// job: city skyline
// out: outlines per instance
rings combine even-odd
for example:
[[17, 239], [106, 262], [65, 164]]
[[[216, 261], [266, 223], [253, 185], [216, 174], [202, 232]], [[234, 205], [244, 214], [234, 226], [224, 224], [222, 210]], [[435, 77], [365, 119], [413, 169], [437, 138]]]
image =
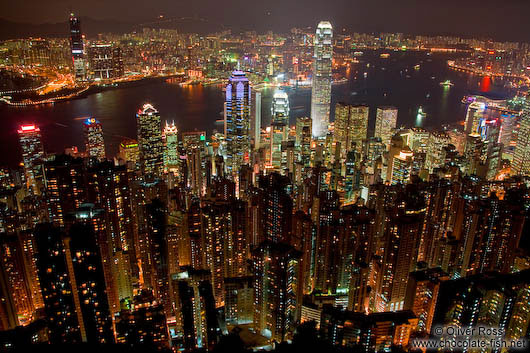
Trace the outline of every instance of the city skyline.
[[[208, 0], [192, 4], [182, 4], [160, 0], [153, 6], [147, 6], [139, 1], [127, 2], [129, 12], [124, 16], [122, 9], [123, 4], [119, 2], [86, 5], [80, 2], [50, 4], [33, 1], [18, 3], [7, 3], [1, 8], [5, 19], [16, 22], [43, 23], [52, 23], [63, 22], [66, 15], [73, 11], [78, 16], [92, 18], [97, 21], [108, 20], [118, 21], [122, 26], [114, 26], [115, 30], [123, 30], [126, 23], [153, 23], [162, 15], [167, 19], [192, 18], [200, 19], [197, 23], [207, 23], [210, 31], [222, 30], [230, 22], [234, 30], [249, 30], [256, 29], [264, 31], [278, 27], [287, 32], [290, 27], [283, 27], [287, 24], [299, 26], [313, 26], [323, 18], [328, 18], [338, 28], [371, 32], [384, 31], [397, 31], [415, 34], [464, 34], [502, 39], [515, 38], [519, 41], [530, 41], [530, 37], [524, 33], [523, 14], [530, 9], [530, 5], [523, 1], [511, 0], [503, 3], [503, 15], [510, 20], [512, 26], [496, 26], [495, 0], [481, 1], [475, 0], [462, 3], [454, 0], [441, 4], [412, 0], [397, 2], [386, 0], [373, 1], [357, 0], [353, 2], [344, 0], [335, 0], [331, 3], [323, 3], [315, 0], [311, 0], [308, 6], [300, 7], [297, 2], [281, 3], [269, 2], [257, 5], [247, 11], [247, 17], [235, 16], [234, 9], [241, 4], [237, 1], [229, 1], [222, 6]], [[199, 25], [190, 25], [185, 22], [180, 22], [187, 31], [201, 29]], [[227, 20], [222, 24], [215, 16], [221, 12]], [[468, 12], [474, 12], [477, 16], [467, 17]], [[343, 9], [352, 9], [351, 13]]]
[[372, 34], [343, 31], [322, 15], [312, 27], [293, 28], [288, 32], [219, 32], [203, 35], [141, 25], [141, 30], [124, 33], [102, 33], [92, 40], [85, 35], [83, 18], [71, 13], [65, 37], [0, 40], [0, 106], [2, 142], [0, 164], [0, 351], [15, 353], [29, 350], [145, 352], [183, 353], [216, 352], [365, 352], [467, 351], [468, 347], [481, 347], [485, 353], [503, 353], [530, 346], [530, 44], [470, 37], [409, 35], [398, 32]]

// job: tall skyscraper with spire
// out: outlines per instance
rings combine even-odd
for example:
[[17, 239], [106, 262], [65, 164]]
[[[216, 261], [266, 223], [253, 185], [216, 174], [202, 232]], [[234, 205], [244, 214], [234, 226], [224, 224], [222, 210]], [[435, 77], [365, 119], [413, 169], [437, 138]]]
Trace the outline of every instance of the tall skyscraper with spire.
[[226, 149], [226, 168], [228, 176], [238, 172], [241, 166], [248, 162], [250, 150], [250, 124], [251, 102], [251, 92], [250, 83], [244, 72], [239, 70], [234, 70], [226, 87], [225, 110], [225, 127]]
[[82, 81], [86, 80], [87, 76], [87, 70], [86, 65], [84, 43], [83, 36], [81, 30], [81, 24], [79, 19], [72, 13], [70, 16], [70, 43], [75, 77], [76, 81]]
[[327, 133], [329, 122], [331, 95], [332, 71], [332, 56], [333, 52], [332, 43], [332, 26], [330, 22], [326, 21], [322, 21], [318, 24], [314, 40], [314, 57], [312, 87], [311, 112], [312, 124], [312, 133], [314, 137], [324, 137]]

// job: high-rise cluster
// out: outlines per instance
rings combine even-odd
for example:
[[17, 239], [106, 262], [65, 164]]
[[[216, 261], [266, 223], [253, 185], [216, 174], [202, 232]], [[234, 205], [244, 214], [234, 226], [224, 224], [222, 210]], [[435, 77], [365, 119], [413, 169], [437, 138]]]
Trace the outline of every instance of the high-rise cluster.
[[[157, 350], [171, 349], [175, 351], [214, 350], [227, 332], [240, 336], [247, 348], [272, 349], [277, 342], [295, 342], [309, 325], [297, 331], [301, 324], [311, 321], [316, 335], [340, 349], [374, 352], [411, 349], [411, 338], [431, 336], [434, 327], [482, 325], [501, 328], [506, 339], [529, 337], [530, 255], [528, 246], [530, 197], [530, 99], [520, 113], [508, 107], [506, 102], [477, 97], [468, 107], [464, 127], [442, 129], [398, 128], [398, 108], [339, 102], [331, 107], [332, 28], [329, 22], [320, 22], [314, 40], [314, 67], [311, 117], [297, 115], [289, 89], [265, 90], [249, 81], [256, 73], [235, 69], [224, 87], [224, 131], [184, 131], [148, 102], [136, 112], [136, 136], [122, 139], [117, 157], [106, 155], [104, 125], [95, 118], [83, 118], [85, 152], [71, 146], [62, 154], [44, 150], [42, 132], [36, 124], [21, 125], [17, 132], [22, 153], [20, 168], [0, 170], [0, 345], [6, 349], [22, 341], [58, 344], [118, 344]], [[72, 50], [82, 50], [77, 21], [72, 19]], [[270, 98], [271, 121], [262, 127], [261, 107]], [[267, 53], [267, 75], [278, 71], [277, 56]], [[370, 112], [375, 118], [375, 130], [369, 129]], [[253, 58], [242, 58], [239, 67], [249, 65]], [[328, 123], [331, 108], [336, 118], [333, 124]], [[101, 68], [102, 77], [111, 74]]]

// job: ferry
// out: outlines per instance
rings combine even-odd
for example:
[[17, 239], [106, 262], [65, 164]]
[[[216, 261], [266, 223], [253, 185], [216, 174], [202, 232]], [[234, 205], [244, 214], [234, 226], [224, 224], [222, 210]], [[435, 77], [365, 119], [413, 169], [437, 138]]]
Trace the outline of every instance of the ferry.
[[388, 53], [382, 53], [381, 55], [380, 53], [380, 58], [384, 58], [385, 59], [390, 57], [390, 54]]
[[449, 80], [445, 80], [447, 81], [440, 82], [440, 85], [446, 87], [450, 87], [455, 85]]
[[422, 107], [421, 106], [418, 108], [417, 115], [417, 119], [422, 119], [426, 117], [426, 113], [424, 112]]

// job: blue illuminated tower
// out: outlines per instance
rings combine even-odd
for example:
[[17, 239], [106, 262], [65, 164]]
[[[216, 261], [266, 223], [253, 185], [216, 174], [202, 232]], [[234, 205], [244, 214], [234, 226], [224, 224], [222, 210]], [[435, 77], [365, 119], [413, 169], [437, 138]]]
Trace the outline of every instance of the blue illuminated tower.
[[226, 165], [227, 175], [233, 175], [239, 171], [241, 165], [247, 164], [249, 160], [250, 144], [250, 124], [251, 102], [251, 92], [250, 83], [244, 72], [237, 70], [232, 73], [226, 86], [225, 113]]

